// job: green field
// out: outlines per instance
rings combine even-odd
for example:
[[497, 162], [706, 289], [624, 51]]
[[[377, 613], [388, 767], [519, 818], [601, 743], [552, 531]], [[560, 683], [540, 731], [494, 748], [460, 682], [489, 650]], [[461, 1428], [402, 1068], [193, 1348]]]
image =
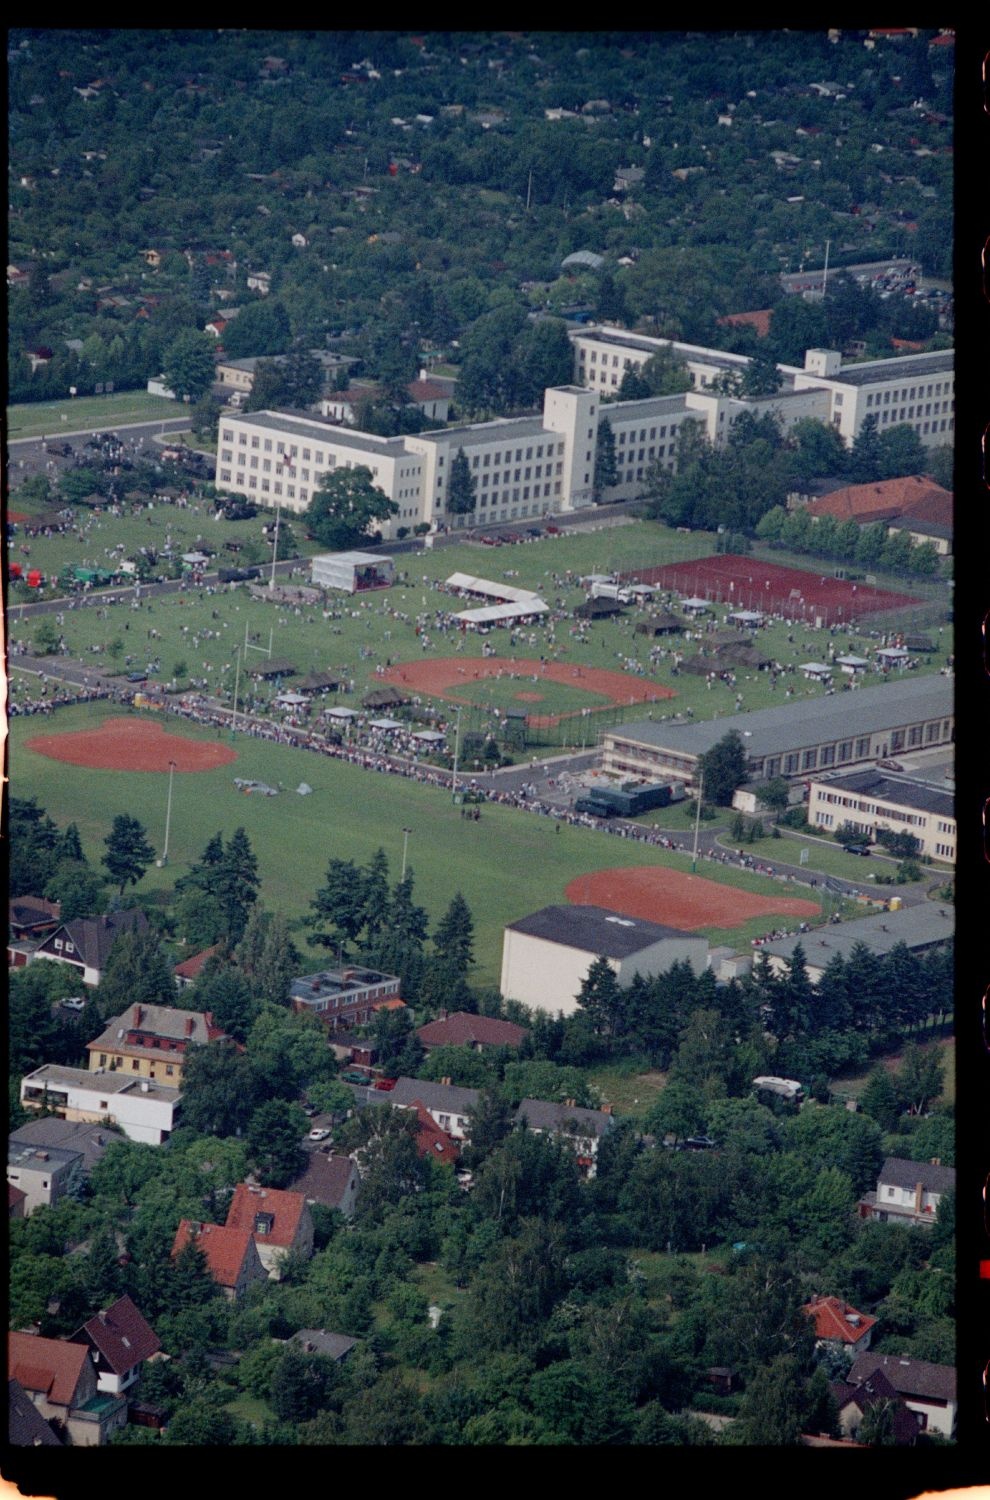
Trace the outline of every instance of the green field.
[[[617, 866], [661, 865], [689, 871], [691, 854], [666, 851], [564, 823], [557, 833], [554, 820], [497, 805], [484, 806], [480, 821], [465, 821], [447, 792], [414, 781], [373, 772], [239, 734], [233, 742], [239, 761], [214, 771], [178, 776], [174, 784], [167, 869], [149, 868], [138, 890], [169, 889], [219, 829], [227, 839], [242, 824], [258, 857], [264, 902], [296, 919], [304, 915], [331, 858], [351, 859], [364, 866], [379, 846], [388, 854], [393, 881], [400, 874], [404, 826], [411, 829], [407, 856], [416, 878], [416, 896], [436, 923], [457, 890], [464, 893], [475, 919], [478, 983], [499, 984], [503, 925], [546, 905], [563, 901], [567, 884], [579, 875]], [[163, 844], [167, 785], [166, 775], [90, 770], [54, 761], [26, 748], [25, 742], [36, 735], [94, 727], [113, 712], [94, 703], [61, 710], [55, 719], [16, 717], [10, 723], [12, 785], [16, 796], [34, 796], [60, 826], [76, 821], [89, 859], [98, 862], [113, 817], [124, 812], [141, 818], [155, 847]], [[783, 891], [779, 883], [755, 874], [707, 865], [698, 872], [713, 880], [768, 895]], [[766, 931], [771, 919], [760, 917], [729, 933], [705, 930], [711, 941], [746, 942]], [[264, 781], [288, 789], [275, 798], [242, 794], [233, 787], [233, 776]], [[215, 741], [218, 732], [169, 718], [167, 728]], [[303, 780], [313, 788], [312, 796], [298, 796], [294, 790]], [[326, 960], [321, 950], [313, 955], [314, 970]]]
[[[328, 596], [326, 621], [321, 608], [299, 611], [251, 598], [242, 587], [211, 594], [199, 589], [145, 603], [140, 610], [117, 606], [104, 621], [94, 608], [66, 611], [62, 628], [70, 656], [89, 661], [116, 637], [139, 666], [158, 655], [166, 682], [178, 661], [187, 662], [189, 676], [205, 679], [210, 693], [233, 697], [236, 645], [244, 642], [245, 628], [267, 647], [270, 632], [276, 656], [288, 658], [300, 673], [337, 667], [353, 684], [358, 697], [376, 683], [375, 666], [424, 658], [416, 617], [425, 622], [431, 658], [459, 655], [465, 663], [480, 657], [485, 639], [501, 658], [543, 656], [562, 663], [623, 671], [638, 665], [649, 679], [672, 690], [676, 697], [647, 709], [640, 705], [575, 719], [531, 736], [534, 755], [553, 745], [575, 745], [579, 728], [588, 740], [608, 723], [689, 712], [698, 720], [724, 716], [742, 710], [786, 703], [788, 687], [793, 698], [822, 695], [823, 689], [793, 673], [773, 689], [765, 672], [740, 670], [732, 685], [685, 673], [674, 675], [671, 643], [651, 664], [647, 639], [634, 633], [639, 611], [582, 630], [571, 617], [514, 631], [498, 630], [487, 637], [435, 629], [435, 611], [460, 609], [464, 603], [432, 587], [458, 570], [538, 590], [552, 607], [570, 612], [585, 596], [577, 580], [588, 573], [670, 561], [712, 550], [712, 538], [702, 533], [685, 535], [646, 520], [497, 549], [463, 544], [397, 558], [397, 584], [370, 597]], [[52, 574], [72, 563], [106, 566], [110, 547], [122, 540], [126, 550], [171, 536], [175, 550], [185, 550], [201, 539], [221, 552], [226, 541], [258, 541], [262, 519], [235, 523], [215, 521], [203, 501], [197, 511], [163, 507], [133, 517], [92, 516], [83, 543], [72, 534], [32, 542], [30, 564]], [[760, 632], [769, 653], [787, 665], [821, 657], [829, 637], [814, 629], [777, 623]], [[486, 694], [500, 707], [519, 706], [514, 692], [544, 687], [522, 682], [517, 687], [478, 685], [479, 706], [463, 715], [463, 731], [487, 729]], [[564, 713], [602, 702], [564, 683], [535, 713]], [[30, 646], [37, 626], [12, 618], [10, 635]], [[843, 633], [834, 644], [863, 651], [875, 643]], [[250, 689], [258, 707], [270, 700], [270, 689]], [[695, 642], [679, 638], [675, 645], [689, 655], [698, 649]], [[242, 671], [239, 688], [246, 694], [249, 685]], [[160, 637], [148, 645], [148, 629]]]
[[7, 409], [8, 439], [37, 437], [43, 435], [57, 436], [62, 431], [103, 430], [112, 429], [123, 423], [159, 419], [174, 419], [185, 414], [182, 405], [168, 399], [149, 395], [144, 391], [127, 391], [104, 396], [82, 397], [58, 401], [15, 405]]
[[[807, 849], [808, 857], [805, 867], [808, 871], [843, 878], [865, 886], [871, 884], [878, 874], [894, 876], [899, 860], [871, 853], [869, 857], [850, 855], [838, 844], [820, 837], [809, 837], [781, 828], [781, 839], [765, 838], [742, 845], [756, 860], [771, 859], [798, 866], [800, 861], [800, 850]], [[737, 847], [730, 835], [723, 835], [722, 842], [727, 847]]]

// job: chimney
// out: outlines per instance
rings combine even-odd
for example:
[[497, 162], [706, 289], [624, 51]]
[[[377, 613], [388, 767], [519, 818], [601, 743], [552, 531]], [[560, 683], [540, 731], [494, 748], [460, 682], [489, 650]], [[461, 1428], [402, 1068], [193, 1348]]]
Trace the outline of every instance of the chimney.
[[930, 1164], [935, 1167], [941, 1167], [941, 1158], [930, 1158]]
[[574, 1098], [569, 1098], [564, 1101], [565, 1107], [570, 1108], [574, 1108], [576, 1107]]
[[139, 1004], [135, 1004], [134, 1009], [133, 1027], [140, 1028], [144, 1012], [142, 1006]]
[[922, 1210], [923, 1200], [923, 1185], [920, 1181], [916, 1183], [915, 1192], [915, 1212], [919, 1214]]
[[101, 1309], [97, 1315], [99, 1320], [102, 1324], [106, 1324], [107, 1320], [107, 1314], [106, 1310]]
[[602, 1113], [606, 1114], [611, 1115], [613, 1107], [610, 1103], [606, 1104], [602, 1104], [600, 1107]]
[[185, 1035], [188, 1037], [192, 1036], [195, 1026], [195, 1021], [193, 1016], [188, 1016], [185, 1022]]

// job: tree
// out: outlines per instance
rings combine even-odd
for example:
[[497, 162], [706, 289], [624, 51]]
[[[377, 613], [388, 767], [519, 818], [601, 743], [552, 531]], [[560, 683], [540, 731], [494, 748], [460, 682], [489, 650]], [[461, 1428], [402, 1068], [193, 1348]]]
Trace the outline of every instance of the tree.
[[47, 900], [60, 902], [60, 918], [63, 922], [100, 913], [104, 907], [105, 887], [103, 879], [84, 862], [72, 859], [61, 859], [43, 889], [43, 893]]
[[306, 515], [307, 529], [318, 542], [335, 550], [345, 550], [367, 542], [369, 529], [375, 521], [384, 521], [397, 514], [399, 507], [374, 483], [370, 469], [362, 464], [351, 468], [339, 468], [321, 478], [319, 488], [313, 493]]
[[803, 1413], [802, 1384], [797, 1360], [791, 1355], [782, 1355], [772, 1361], [768, 1368], [756, 1370], [746, 1389], [732, 1434], [734, 1439], [752, 1445], [779, 1447], [796, 1445], [800, 1441]]
[[215, 1043], [191, 1049], [183, 1070], [183, 1124], [200, 1135], [231, 1136], [241, 1132], [247, 1124], [258, 1101], [258, 1088], [253, 1068], [248, 1058], [229, 1044]]
[[263, 1185], [283, 1189], [304, 1170], [307, 1158], [301, 1144], [307, 1125], [306, 1117], [299, 1105], [279, 1099], [272, 1099], [262, 1104], [251, 1113], [247, 1128], [247, 1141], [252, 1161]]
[[897, 1091], [889, 1071], [878, 1063], [871, 1072], [860, 1101], [861, 1109], [868, 1115], [887, 1133], [896, 1130], [901, 1110]]
[[928, 454], [915, 429], [909, 423], [900, 423], [887, 428], [879, 435], [878, 446], [879, 479], [884, 479], [925, 473], [928, 463]]
[[783, 379], [773, 355], [761, 349], [750, 358], [742, 376], [741, 391], [746, 398], [763, 398], [774, 395], [780, 390]]
[[513, 1113], [512, 1105], [494, 1085], [487, 1085], [480, 1089], [476, 1103], [468, 1109], [469, 1121], [468, 1135], [470, 1143], [464, 1149], [461, 1160], [473, 1168], [478, 1167], [502, 1142], [512, 1129]]
[[924, 1114], [931, 1101], [939, 1097], [943, 1089], [944, 1067], [939, 1049], [935, 1046], [923, 1049], [914, 1043], [909, 1043], [904, 1050], [901, 1067], [897, 1079], [898, 1094], [910, 1114], [917, 1116]]
[[142, 877], [154, 857], [154, 850], [147, 838], [145, 829], [137, 819], [125, 814], [115, 816], [110, 834], [104, 840], [106, 851], [101, 860], [108, 872], [108, 878], [119, 885], [119, 893], [122, 897], [127, 884], [136, 884]]
[[325, 882], [309, 903], [314, 916], [305, 920], [313, 930], [308, 940], [311, 945], [340, 950], [342, 955], [348, 945], [355, 943], [365, 923], [364, 882], [362, 873], [352, 860], [330, 859], [324, 877]]
[[183, 1008], [210, 1013], [218, 1027], [239, 1042], [244, 1042], [257, 1012], [257, 1006], [245, 977], [229, 964], [217, 963], [210, 960], [193, 986], [182, 993]]
[[853, 483], [867, 483], [881, 478], [882, 457], [883, 451], [878, 430], [878, 419], [873, 413], [865, 418], [848, 454], [846, 470], [849, 478]]
[[768, 809], [779, 814], [783, 813], [789, 805], [789, 784], [784, 777], [776, 776], [766, 781], [759, 790], [759, 798]]
[[476, 482], [471, 470], [470, 463], [462, 448], [458, 448], [451, 461], [446, 500], [447, 513], [455, 515], [473, 515], [476, 508]]
[[597, 444], [594, 469], [594, 498], [599, 501], [602, 492], [618, 483], [619, 475], [616, 459], [615, 438], [611, 423], [607, 417], [603, 417], [599, 423], [597, 437]]
[[234, 944], [242, 937], [250, 908], [256, 903], [259, 881], [257, 861], [244, 828], [239, 826], [231, 836], [223, 851], [223, 858], [213, 874], [209, 891], [219, 902], [224, 913], [226, 922], [226, 934]]
[[576, 997], [578, 1006], [587, 1014], [597, 1035], [609, 1042], [622, 1030], [623, 1002], [624, 997], [614, 970], [605, 956], [599, 956], [592, 963]]
[[194, 400], [205, 394], [214, 380], [214, 341], [207, 335], [185, 328], [165, 350], [162, 372], [166, 387], [174, 391], [177, 398], [182, 399], [188, 396]]
[[269, 296], [247, 304], [224, 331], [224, 349], [229, 359], [281, 354], [288, 346], [290, 338], [290, 321], [284, 306], [280, 301]]
[[747, 777], [747, 757], [742, 738], [737, 731], [732, 730], [699, 758], [699, 770], [703, 778], [705, 799], [718, 806], [730, 806], [734, 792], [744, 783]]
[[661, 1139], [668, 1134], [679, 1140], [699, 1132], [706, 1127], [707, 1105], [705, 1097], [699, 1088], [684, 1078], [673, 1078], [668, 1083], [648, 1112], [645, 1123], [649, 1131]]
[[290, 935], [287, 918], [281, 912], [271, 913], [256, 904], [251, 910], [243, 936], [235, 956], [255, 998], [277, 1005], [288, 1005], [291, 981], [300, 971], [301, 957]]

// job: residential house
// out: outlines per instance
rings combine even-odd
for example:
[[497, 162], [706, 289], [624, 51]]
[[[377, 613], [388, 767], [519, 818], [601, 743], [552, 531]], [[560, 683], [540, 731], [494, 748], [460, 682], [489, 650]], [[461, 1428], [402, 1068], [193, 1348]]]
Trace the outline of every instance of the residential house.
[[121, 1395], [137, 1380], [143, 1362], [159, 1351], [161, 1342], [130, 1297], [125, 1294], [108, 1308], [101, 1310], [71, 1337], [70, 1342], [88, 1345], [97, 1374], [97, 1390], [114, 1395]]
[[342, 1362], [357, 1344], [358, 1340], [354, 1338], [322, 1329], [304, 1329], [297, 1330], [288, 1341], [300, 1347], [305, 1353], [314, 1353], [333, 1360], [338, 1363]]
[[22, 1217], [29, 1217], [37, 1209], [44, 1206], [53, 1206], [63, 1198], [77, 1196], [83, 1186], [81, 1151], [56, 1147], [43, 1147], [8, 1141], [7, 1182], [25, 1193]]
[[418, 1028], [415, 1034], [426, 1053], [439, 1046], [466, 1046], [477, 1052], [499, 1047], [517, 1048], [527, 1033], [528, 1028], [501, 1019], [460, 1011], [449, 1015], [443, 1014], [437, 1019]]
[[271, 273], [263, 271], [249, 273], [247, 277], [247, 286], [249, 290], [254, 290], [258, 291], [260, 295], [266, 295], [270, 292]]
[[251, 1233], [247, 1230], [183, 1219], [177, 1229], [170, 1256], [175, 1260], [188, 1243], [193, 1243], [203, 1252], [210, 1276], [220, 1286], [229, 1301], [238, 1301], [251, 1285], [266, 1281], [268, 1277]]
[[162, 1144], [170, 1135], [176, 1123], [182, 1097], [177, 1088], [119, 1071], [95, 1071], [45, 1064], [21, 1080], [20, 1100], [23, 1108], [37, 1110], [53, 1110], [66, 1121], [116, 1125], [130, 1139], [150, 1144]]
[[879, 1320], [871, 1315], [861, 1313], [849, 1304], [836, 1296], [822, 1297], [815, 1296], [801, 1310], [814, 1321], [817, 1345], [836, 1345], [861, 1353], [869, 1348], [874, 1327]]
[[459, 1158], [460, 1150], [458, 1144], [449, 1133], [436, 1122], [425, 1105], [417, 1099], [413, 1104], [419, 1124], [416, 1139], [417, 1154], [422, 1159], [429, 1158], [454, 1165]]
[[[292, 979], [290, 986], [290, 1004], [293, 1010], [313, 1013], [334, 1031], [339, 1027], [368, 1024], [376, 1010], [383, 1004], [399, 1000], [400, 977], [354, 966], [340, 969], [330, 969]], [[338, 554], [347, 557], [356, 554]]]
[[306, 1170], [289, 1185], [289, 1191], [303, 1196], [309, 1205], [316, 1203], [339, 1211], [348, 1219], [352, 1218], [360, 1186], [360, 1176], [353, 1160], [349, 1157], [322, 1151], [311, 1152]]
[[956, 1368], [902, 1356], [867, 1353], [858, 1358], [849, 1369], [848, 1380], [852, 1383], [869, 1378], [877, 1371], [881, 1371], [919, 1422], [920, 1430], [951, 1438], [955, 1430], [957, 1407], [957, 1375]]
[[123, 1138], [122, 1134], [102, 1123], [90, 1123], [83, 1121], [70, 1121], [53, 1115], [28, 1121], [18, 1127], [8, 1136], [8, 1145], [47, 1149], [56, 1147], [77, 1152], [81, 1155], [80, 1170], [83, 1181], [88, 1178], [94, 1166], [99, 1163], [112, 1143]]
[[877, 1368], [869, 1375], [856, 1381], [850, 1380], [830, 1383], [829, 1388], [837, 1407], [840, 1430], [847, 1437], [857, 1437], [864, 1418], [875, 1405], [888, 1408], [891, 1414], [891, 1436], [896, 1446], [909, 1446], [916, 1442], [919, 1428], [916, 1417], [909, 1410], [881, 1369]]
[[60, 925], [43, 940], [34, 951], [33, 960], [44, 959], [65, 964], [78, 970], [83, 984], [93, 986], [99, 984], [113, 944], [118, 936], [127, 933], [144, 933], [148, 925], [144, 912], [135, 908], [90, 918], [74, 919]]
[[435, 1124], [458, 1142], [467, 1138], [469, 1128], [469, 1115], [480, 1097], [477, 1089], [452, 1086], [447, 1078], [438, 1083], [407, 1077], [399, 1077], [394, 1088], [384, 1097], [393, 1108], [414, 1109], [418, 1113], [420, 1108], [425, 1109]]
[[[60, 902], [52, 902], [38, 896], [22, 896], [9, 899], [8, 911], [9, 937], [15, 941], [27, 941], [35, 944], [56, 931], [60, 924]], [[17, 960], [11, 960], [8, 948], [8, 966]]]
[[218, 943], [203, 950], [174, 966], [173, 972], [177, 989], [182, 990], [195, 983], [209, 959], [221, 951], [222, 945]]
[[601, 1139], [614, 1128], [615, 1122], [610, 1106], [600, 1110], [576, 1106], [574, 1101], [554, 1102], [523, 1098], [516, 1112], [515, 1121], [538, 1134], [549, 1134], [572, 1145], [582, 1174], [589, 1179], [595, 1177], [597, 1151]]
[[305, 1259], [310, 1258], [313, 1252], [314, 1229], [306, 1198], [299, 1192], [262, 1187], [241, 1182], [236, 1188], [228, 1210], [226, 1227], [250, 1233], [269, 1279], [280, 1280], [282, 1263], [290, 1254]]
[[23, 1388], [16, 1379], [9, 1379], [8, 1384], [8, 1442], [14, 1447], [62, 1446], [52, 1427], [44, 1420]]
[[175, 1088], [180, 1087], [186, 1054], [191, 1047], [230, 1040], [220, 1027], [216, 1025], [210, 1012], [185, 1011], [176, 1007], [135, 1004], [121, 1015], [110, 1020], [103, 1032], [87, 1046], [90, 1071], [124, 1071], [138, 1078], [159, 1081]]
[[885, 1161], [879, 1175], [876, 1191], [865, 1194], [859, 1203], [860, 1217], [883, 1221], [931, 1226], [935, 1222], [939, 1203], [944, 1195], [955, 1190], [955, 1170], [941, 1165], [939, 1161], [919, 1162], [890, 1156]]
[[8, 1334], [8, 1378], [17, 1381], [43, 1419], [54, 1424], [55, 1431], [73, 1446], [95, 1446], [104, 1444], [112, 1432], [126, 1424], [127, 1408], [126, 1398], [110, 1398], [98, 1391], [97, 1372], [85, 1346], [62, 1340], [43, 1338], [39, 1335], [16, 1331]]

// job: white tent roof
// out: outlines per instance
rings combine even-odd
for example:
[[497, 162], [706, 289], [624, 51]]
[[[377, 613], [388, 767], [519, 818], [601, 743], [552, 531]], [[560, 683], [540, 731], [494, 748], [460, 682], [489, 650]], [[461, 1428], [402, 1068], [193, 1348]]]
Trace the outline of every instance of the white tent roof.
[[369, 721], [369, 727], [385, 731], [391, 731], [404, 728], [403, 722], [387, 718], [382, 718]]
[[707, 600], [695, 597], [686, 599], [682, 599], [681, 604], [683, 609], [693, 609], [698, 611], [709, 610], [710, 606]]
[[302, 694], [290, 692], [284, 692], [277, 695], [274, 701], [276, 705], [295, 706], [301, 705], [308, 702], [307, 697]]
[[841, 666], [848, 666], [856, 668], [869, 666], [868, 659], [853, 655], [847, 655], [836, 658], [837, 664]]
[[875, 654], [881, 656], [891, 659], [905, 659], [910, 656], [910, 652], [906, 648], [892, 647], [878, 648]]
[[474, 625], [503, 622], [515, 619], [521, 619], [550, 612], [548, 605], [535, 595], [530, 595], [528, 599], [520, 602], [503, 604], [462, 611], [454, 615], [455, 619]]
[[800, 666], [799, 670], [808, 674], [819, 675], [830, 675], [832, 669], [825, 664], [819, 663], [805, 663]]
[[657, 591], [655, 585], [641, 584], [631, 585], [629, 591], [636, 595], [651, 595]]
[[324, 710], [324, 717], [340, 719], [344, 720], [358, 717], [357, 711], [344, 707], [332, 707]]
[[760, 612], [747, 610], [737, 610], [729, 613], [728, 617], [730, 620], [742, 622], [759, 622], [764, 619], [764, 615]]
[[434, 743], [443, 741], [445, 737], [442, 733], [432, 730], [424, 730], [418, 732], [413, 735], [415, 739], [430, 743]]
[[446, 581], [447, 586], [501, 601], [523, 601], [537, 597], [534, 592], [479, 578], [456, 571]]

